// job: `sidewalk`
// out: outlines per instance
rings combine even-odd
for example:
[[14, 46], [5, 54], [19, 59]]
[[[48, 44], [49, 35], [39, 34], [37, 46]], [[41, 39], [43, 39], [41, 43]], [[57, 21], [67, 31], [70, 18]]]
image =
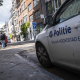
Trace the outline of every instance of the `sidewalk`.
[[30, 62], [26, 61], [19, 56], [18, 55], [17, 53], [21, 53], [20, 52], [24, 50], [22, 49], [18, 49], [14, 48], [16, 49], [8, 49], [7, 51], [7, 49], [0, 51], [0, 80], [63, 80], [61, 79], [56, 76], [54, 76], [54, 79], [52, 79], [48, 76], [41, 72], [39, 71], [41, 70], [39, 70], [32, 66], [35, 66]]
[[35, 43], [35, 41], [34, 40], [31, 40], [27, 41], [21, 41], [9, 43], [7, 44], [10, 45], [14, 44], [15, 46], [15, 44], [24, 43]]

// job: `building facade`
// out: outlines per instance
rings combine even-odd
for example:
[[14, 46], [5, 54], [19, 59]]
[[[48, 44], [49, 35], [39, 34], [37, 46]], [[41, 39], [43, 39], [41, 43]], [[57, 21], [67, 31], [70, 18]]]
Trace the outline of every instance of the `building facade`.
[[19, 37], [22, 38], [22, 36], [20, 36], [21, 29], [20, 31], [21, 27], [21, 25], [27, 22], [28, 21], [27, 18], [27, 13], [26, 0], [16, 0], [17, 6], [17, 13], [18, 11], [17, 15], [18, 13], [18, 18], [19, 30]]
[[[61, 5], [65, 0], [26, 0], [27, 10], [27, 19], [28, 19], [30, 23], [29, 32], [29, 36], [30, 40], [33, 39], [35, 39], [36, 35], [40, 33], [43, 29], [45, 27], [44, 24], [44, 19], [41, 19], [40, 15], [43, 14], [45, 18], [47, 15], [52, 15], [58, 10]], [[36, 30], [34, 30], [32, 24], [34, 22], [36, 22], [37, 26], [36, 24]]]
[[[11, 15], [10, 19], [8, 23], [9, 23], [9, 27], [11, 23], [12, 20], [12, 22], [13, 28], [10, 28], [9, 29], [11, 32], [11, 29], [14, 29], [12, 31], [15, 35], [16, 34], [17, 37], [20, 38], [20, 34], [21, 30], [19, 29], [21, 29], [21, 25], [29, 21], [30, 23], [30, 27], [28, 29], [28, 39], [30, 40], [34, 40], [37, 34], [38, 34], [42, 31], [45, 26], [44, 25], [44, 19], [41, 18], [41, 14], [43, 14], [45, 18], [47, 15], [52, 15], [58, 10], [60, 6], [65, 0], [13, 0], [12, 2]], [[36, 30], [34, 30], [32, 24], [34, 21], [36, 24]]]
[[20, 28], [22, 24], [22, 20], [21, 9], [21, 4], [20, 0], [18, 0], [17, 2], [16, 0], [17, 9], [18, 21], [18, 26], [19, 30], [17, 36], [18, 41], [22, 40], [20, 38]]
[[13, 31], [14, 30], [13, 26], [13, 22], [12, 17], [10, 17], [8, 22], [9, 30], [9, 34], [7, 35], [11, 36], [10, 35]]
[[[42, 31], [43, 25], [43, 21], [40, 17], [40, 14], [42, 14], [41, 4], [41, 0], [26, 0], [27, 12], [27, 19], [30, 23], [30, 26], [28, 30], [28, 36], [30, 40], [34, 40], [36, 36], [40, 31], [41, 29]], [[36, 30], [34, 30], [32, 24], [34, 22], [36, 22], [37, 26]]]
[[9, 35], [9, 28], [8, 23], [7, 21], [3, 27], [3, 29], [7, 37], [9, 37], [8, 33]]

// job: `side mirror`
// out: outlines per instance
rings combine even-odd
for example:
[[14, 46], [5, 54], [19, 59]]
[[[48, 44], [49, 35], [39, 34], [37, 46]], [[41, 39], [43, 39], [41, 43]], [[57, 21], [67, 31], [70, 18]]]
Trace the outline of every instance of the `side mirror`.
[[50, 25], [53, 25], [53, 18], [50, 14], [49, 16], [45, 17], [44, 21], [44, 25], [48, 25], [46, 24]]

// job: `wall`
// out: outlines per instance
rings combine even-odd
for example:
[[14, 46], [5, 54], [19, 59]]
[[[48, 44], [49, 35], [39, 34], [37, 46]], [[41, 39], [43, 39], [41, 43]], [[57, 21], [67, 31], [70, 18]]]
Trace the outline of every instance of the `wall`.
[[[22, 20], [23, 18], [23, 17], [27, 15], [27, 7], [22, 11], [21, 16], [22, 14]], [[21, 6], [23, 3], [23, 6], [25, 1], [26, 3], [26, 0], [24, 0], [21, 2]]]

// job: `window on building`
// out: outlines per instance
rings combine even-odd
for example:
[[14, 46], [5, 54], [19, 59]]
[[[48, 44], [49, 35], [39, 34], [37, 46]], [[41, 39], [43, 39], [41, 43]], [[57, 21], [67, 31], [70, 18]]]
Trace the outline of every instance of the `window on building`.
[[19, 21], [19, 25], [21, 28], [21, 21]]
[[27, 14], [26, 16], [26, 23], [27, 21]]
[[24, 8], [26, 8], [26, 2], [24, 2]]
[[58, 10], [61, 4], [61, 0], [54, 0], [54, 6], [55, 12]]
[[20, 12], [19, 10], [19, 14], [20, 16]]
[[16, 25], [16, 20], [14, 20], [14, 25]]
[[15, 17], [15, 13], [13, 13], [14, 18]]
[[18, 18], [17, 20], [17, 25], [18, 23]]
[[10, 23], [10, 26], [12, 26], [12, 20]]
[[20, 15], [21, 13], [21, 7], [20, 9]]
[[35, 19], [38, 19], [40, 16], [40, 11], [36, 11], [38, 12], [35, 12]]
[[20, 25], [20, 20], [19, 22], [19, 27]]
[[13, 8], [14, 10], [14, 5], [12, 6]]
[[19, 15], [19, 10], [18, 12], [18, 17]]
[[11, 33], [13, 31], [12, 27], [11, 29]]
[[18, 31], [18, 26], [17, 28], [17, 33]]
[[33, 20], [33, 15], [32, 15], [28, 18], [30, 18], [30, 22], [34, 21]]
[[18, 31], [19, 33], [19, 27], [17, 27]]
[[53, 11], [55, 13], [59, 8], [61, 4], [61, 0], [52, 0], [50, 1], [46, 4], [47, 8], [47, 15], [52, 14], [53, 14]]
[[19, 30], [18, 28], [20, 27], [16, 27], [15, 29], [17, 33]]
[[17, 10], [16, 12], [16, 17], [17, 15]]
[[20, 11], [18, 11], [18, 17], [20, 15]]
[[24, 9], [24, 5], [22, 3], [22, 12]]
[[39, 4], [39, 1], [38, 0], [34, 0], [34, 7]]
[[21, 20], [20, 22], [20, 28], [21, 26]]
[[15, 27], [16, 33], [17, 31], [17, 27]]
[[21, 19], [21, 26], [23, 22], [22, 21]]
[[29, 12], [32, 8], [32, 4], [29, 4], [28, 8]]
[[9, 29], [8, 27], [8, 31], [9, 33]]
[[53, 13], [52, 2], [53, 1], [49, 1], [47, 4], [47, 15], [49, 15]]
[[25, 20], [24, 21], [25, 17], [23, 17], [23, 24]]
[[26, 23], [26, 19], [24, 15], [23, 20], [23, 22]]

